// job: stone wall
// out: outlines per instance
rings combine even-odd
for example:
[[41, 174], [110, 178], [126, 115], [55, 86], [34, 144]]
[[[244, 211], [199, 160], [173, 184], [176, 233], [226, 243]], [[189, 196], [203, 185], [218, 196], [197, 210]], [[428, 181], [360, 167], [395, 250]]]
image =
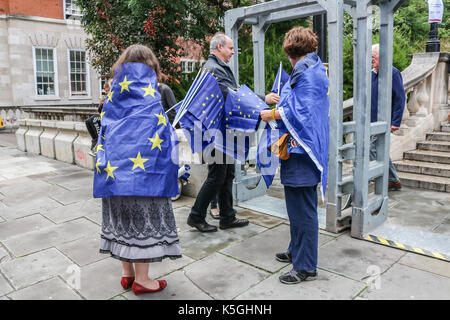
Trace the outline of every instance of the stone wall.
[[[95, 164], [95, 158], [90, 155], [91, 139], [84, 122], [64, 121], [29, 119], [18, 120], [19, 127], [15, 134], [19, 151], [20, 150], [77, 165], [89, 169], [94, 170]], [[179, 141], [179, 161], [180, 165], [189, 164], [191, 168], [190, 173], [189, 183], [183, 187], [182, 194], [195, 198], [207, 175], [207, 166], [200, 163], [198, 154], [192, 154], [189, 144], [181, 130], [176, 130]]]

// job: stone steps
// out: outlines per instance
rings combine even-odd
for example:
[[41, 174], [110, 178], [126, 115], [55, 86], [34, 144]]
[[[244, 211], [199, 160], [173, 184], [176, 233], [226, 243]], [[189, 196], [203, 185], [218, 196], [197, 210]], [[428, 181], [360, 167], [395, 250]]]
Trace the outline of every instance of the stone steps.
[[450, 132], [450, 123], [446, 123], [442, 125], [441, 126], [441, 132]]
[[427, 162], [408, 160], [403, 160], [394, 162], [395, 168], [396, 166], [397, 171], [401, 172], [418, 174], [422, 174], [426, 175], [443, 177], [450, 178], [450, 164], [446, 164]]
[[421, 174], [410, 173], [404, 172], [398, 172], [398, 175], [401, 181], [404, 186], [419, 188], [438, 191], [442, 192], [446, 192], [450, 193], [450, 178], [440, 177]]
[[445, 123], [441, 125], [441, 130], [426, 134], [426, 141], [418, 141], [416, 150], [404, 152], [403, 160], [394, 162], [398, 175], [403, 185], [413, 187], [439, 191], [444, 192], [450, 192], [450, 123]]
[[441, 141], [450, 141], [450, 132], [443, 132], [437, 131], [435, 132], [426, 134], [426, 140]]
[[412, 150], [414, 151], [410, 151], [404, 152], [404, 159], [407, 160], [423, 161], [428, 162], [439, 163], [450, 164], [450, 153], [446, 152], [431, 151], [425, 150]]
[[450, 152], [450, 141], [422, 141], [417, 143], [417, 148], [423, 150], [435, 151], [442, 152]]

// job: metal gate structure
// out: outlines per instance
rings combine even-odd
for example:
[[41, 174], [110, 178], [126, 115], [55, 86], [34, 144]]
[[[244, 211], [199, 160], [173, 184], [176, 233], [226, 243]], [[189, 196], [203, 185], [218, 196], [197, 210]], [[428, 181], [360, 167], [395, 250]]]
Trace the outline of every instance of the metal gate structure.
[[[367, 233], [384, 223], [387, 217], [387, 202], [390, 120], [390, 111], [392, 76], [393, 14], [405, 0], [276, 0], [230, 10], [225, 13], [225, 33], [233, 39], [235, 48], [238, 48], [238, 31], [244, 23], [252, 25], [252, 37], [254, 53], [254, 89], [257, 94], [265, 96], [265, 81], [264, 50], [265, 32], [273, 23], [326, 13], [329, 58], [328, 63], [330, 86], [330, 137], [328, 185], [327, 189], [326, 230], [337, 233], [351, 226], [351, 236], [363, 239]], [[352, 16], [354, 21], [354, 97], [353, 122], [343, 122], [343, 28], [344, 10]], [[372, 10], [374, 4], [380, 7], [380, 58], [379, 83], [383, 84], [379, 89], [378, 122], [370, 123], [371, 82]], [[266, 188], [260, 174], [246, 175], [241, 164], [237, 164], [234, 188], [234, 195], [238, 204], [249, 199], [265, 194]], [[370, 140], [371, 136], [376, 136], [377, 161], [369, 161]], [[349, 194], [353, 195], [353, 208], [345, 215], [342, 205], [343, 197]], [[342, 172], [343, 161], [354, 161], [353, 174], [343, 177]], [[236, 55], [231, 58], [230, 65], [239, 83], [238, 59]], [[342, 136], [352, 132], [355, 137], [354, 142], [345, 144]], [[369, 181], [375, 181], [375, 194], [369, 194]]]

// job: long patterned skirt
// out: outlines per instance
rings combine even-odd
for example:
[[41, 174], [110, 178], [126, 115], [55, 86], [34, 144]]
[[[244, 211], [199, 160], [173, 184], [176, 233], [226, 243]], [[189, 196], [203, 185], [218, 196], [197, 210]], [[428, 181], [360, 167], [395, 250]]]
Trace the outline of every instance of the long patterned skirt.
[[161, 261], [165, 258], [169, 258], [174, 259], [181, 258], [181, 251], [171, 200], [170, 198], [125, 196], [115, 196], [102, 199], [102, 231], [100, 243], [100, 253], [110, 253], [112, 257], [123, 261], [135, 263], [144, 263]]

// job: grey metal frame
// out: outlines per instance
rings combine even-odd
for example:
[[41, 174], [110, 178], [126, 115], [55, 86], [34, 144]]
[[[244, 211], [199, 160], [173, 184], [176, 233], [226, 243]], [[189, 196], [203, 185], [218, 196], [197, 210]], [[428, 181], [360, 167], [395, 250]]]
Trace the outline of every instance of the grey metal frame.
[[[330, 93], [330, 141], [327, 201], [326, 231], [337, 232], [349, 227], [351, 219], [352, 236], [362, 238], [363, 234], [383, 223], [387, 216], [387, 190], [389, 146], [392, 57], [393, 14], [404, 0], [316, 0], [278, 0], [250, 6], [230, 10], [225, 13], [225, 33], [233, 39], [235, 48], [238, 48], [238, 29], [245, 23], [252, 24], [254, 53], [255, 92], [260, 95], [265, 95], [264, 42], [265, 32], [272, 23], [314, 15], [327, 13]], [[354, 121], [343, 123], [343, 17], [344, 9], [352, 15], [354, 22], [355, 55], [354, 60]], [[378, 122], [370, 124], [371, 70], [371, 5], [380, 5], [381, 14], [380, 41], [380, 59], [379, 84], [379, 103]], [[264, 194], [266, 190], [263, 180], [255, 176], [247, 176], [243, 173], [241, 164], [237, 164], [234, 195], [237, 203]], [[344, 215], [342, 209], [342, 197], [346, 194], [353, 194], [353, 207], [351, 215]], [[377, 161], [369, 162], [370, 135], [379, 135], [376, 143], [377, 153]], [[354, 160], [354, 175], [342, 178], [342, 165], [345, 160]], [[239, 76], [238, 57], [233, 55], [230, 64], [237, 80]], [[355, 143], [345, 144], [342, 136], [347, 133], [355, 133]], [[375, 180], [375, 195], [369, 199], [368, 185], [371, 180]], [[257, 184], [251, 190], [247, 188], [250, 184]]]

